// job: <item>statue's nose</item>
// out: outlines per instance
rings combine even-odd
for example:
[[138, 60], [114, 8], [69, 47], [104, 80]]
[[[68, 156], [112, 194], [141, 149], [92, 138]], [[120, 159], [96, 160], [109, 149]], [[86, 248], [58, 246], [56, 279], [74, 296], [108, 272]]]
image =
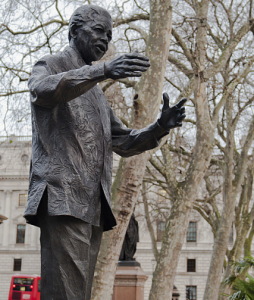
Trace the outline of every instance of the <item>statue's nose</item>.
[[101, 36], [101, 40], [106, 44], [104, 45], [108, 45], [109, 41], [109, 39], [106, 33], [105, 33]]

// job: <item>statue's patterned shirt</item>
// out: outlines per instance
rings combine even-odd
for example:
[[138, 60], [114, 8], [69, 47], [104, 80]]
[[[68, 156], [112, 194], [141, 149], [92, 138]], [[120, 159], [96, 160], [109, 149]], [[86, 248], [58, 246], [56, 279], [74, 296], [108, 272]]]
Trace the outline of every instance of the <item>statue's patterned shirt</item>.
[[[36, 215], [41, 198], [46, 188], [48, 195], [48, 213], [53, 216], [62, 215], [70, 215], [96, 226], [100, 226], [101, 198], [106, 199], [106, 205], [103, 205], [104, 223], [104, 230], [109, 230], [117, 224], [110, 207], [110, 196], [112, 172], [112, 150], [124, 157], [138, 154], [146, 150], [156, 147], [159, 139], [167, 133], [156, 122], [141, 130], [134, 130], [124, 127], [120, 120], [115, 116], [107, 101], [105, 96], [97, 83], [105, 79], [103, 62], [93, 66], [86, 65], [76, 50], [68, 46], [63, 51], [55, 55], [48, 55], [39, 60], [34, 66], [28, 84], [30, 91], [32, 123], [32, 151], [28, 200], [24, 216], [27, 222], [38, 226]], [[103, 191], [105, 197], [99, 194]]]

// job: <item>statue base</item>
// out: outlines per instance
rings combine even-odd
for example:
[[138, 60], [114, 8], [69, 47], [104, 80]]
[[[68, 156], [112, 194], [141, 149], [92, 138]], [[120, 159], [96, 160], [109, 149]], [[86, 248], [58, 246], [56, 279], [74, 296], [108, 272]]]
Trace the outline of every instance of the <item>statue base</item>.
[[132, 261], [119, 261], [117, 268], [114, 285], [114, 288], [112, 300], [144, 300], [144, 286], [145, 282], [148, 278], [148, 277], [141, 268], [139, 263], [134, 260]]
[[140, 263], [135, 260], [130, 260], [126, 261], [118, 261], [118, 265], [116, 266], [121, 267], [133, 267], [135, 266], [140, 267]]

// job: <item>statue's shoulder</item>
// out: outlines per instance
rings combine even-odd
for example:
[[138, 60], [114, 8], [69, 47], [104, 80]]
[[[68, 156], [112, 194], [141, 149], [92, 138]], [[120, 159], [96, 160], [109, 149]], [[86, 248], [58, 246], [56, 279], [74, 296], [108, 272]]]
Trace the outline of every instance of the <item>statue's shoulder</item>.
[[55, 54], [50, 54], [46, 55], [39, 59], [35, 65], [42, 64], [46, 65], [52, 72], [52, 73], [56, 73], [61, 72], [61, 70], [63, 63], [63, 55], [64, 55], [62, 51], [59, 52]]

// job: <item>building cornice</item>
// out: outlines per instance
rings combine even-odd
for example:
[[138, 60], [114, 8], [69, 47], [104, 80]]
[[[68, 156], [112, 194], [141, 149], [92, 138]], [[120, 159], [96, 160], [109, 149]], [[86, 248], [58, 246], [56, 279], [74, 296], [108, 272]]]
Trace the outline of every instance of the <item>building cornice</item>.
[[0, 180], [29, 180], [29, 175], [27, 174], [24, 174], [20, 175], [0, 175]]
[[[210, 249], [199, 249], [191, 248], [189, 249], [183, 249], [181, 250], [181, 254], [187, 254], [185, 253], [189, 254], [191, 253], [204, 254], [211, 254], [213, 250], [212, 249], [208, 250]], [[146, 249], [148, 248], [142, 249], [143, 248], [138, 248], [136, 251], [137, 255], [139, 253], [153, 253], [153, 250], [151, 249]]]
[[25, 250], [17, 249], [5, 249], [1, 250], [0, 248], [0, 254], [6, 254], [10, 255], [11, 254], [21, 254], [19, 255], [26, 254], [40, 254], [40, 250], [35, 250], [23, 249]]

